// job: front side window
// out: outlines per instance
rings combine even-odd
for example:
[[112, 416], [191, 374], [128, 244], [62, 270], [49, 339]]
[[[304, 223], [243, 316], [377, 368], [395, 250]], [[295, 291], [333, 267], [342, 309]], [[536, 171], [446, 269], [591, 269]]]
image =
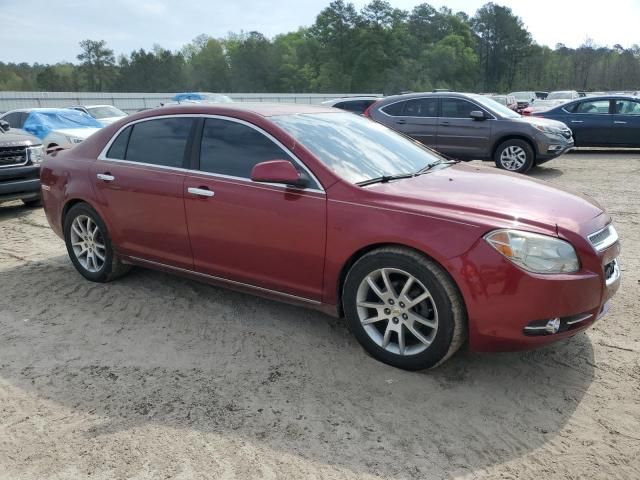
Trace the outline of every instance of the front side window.
[[179, 168], [184, 166], [185, 149], [194, 119], [183, 117], [170, 117], [139, 122], [133, 125], [128, 141], [125, 158], [128, 161], [145, 163], [162, 166], [175, 167]]
[[474, 104], [463, 99], [447, 98], [442, 98], [442, 111], [441, 116], [447, 118], [461, 118], [470, 119], [470, 112], [479, 110], [479, 108]]
[[382, 176], [416, 172], [435, 162], [443, 160], [436, 153], [426, 148], [416, 141], [411, 140], [380, 124], [350, 113], [320, 113], [316, 114], [285, 115], [269, 117], [273, 122], [285, 130], [310, 151], [324, 164], [342, 178], [351, 183], [357, 183]]
[[640, 102], [628, 100], [624, 100], [620, 101], [616, 101], [615, 104], [616, 108], [615, 111], [617, 114], [628, 115], [640, 115]]
[[586, 101], [577, 103], [573, 108], [572, 112], [582, 114], [609, 114], [609, 100], [599, 100], [597, 101]]
[[8, 122], [11, 128], [22, 128], [22, 124], [21, 119], [23, 117], [21, 112], [14, 112], [12, 113], [6, 114], [2, 119], [7, 122]]
[[211, 173], [244, 178], [250, 178], [253, 167], [259, 163], [274, 160], [288, 160], [293, 162], [292, 158], [280, 147], [262, 133], [251, 127], [237, 122], [222, 119], [206, 118], [204, 125], [200, 154], [200, 170]]

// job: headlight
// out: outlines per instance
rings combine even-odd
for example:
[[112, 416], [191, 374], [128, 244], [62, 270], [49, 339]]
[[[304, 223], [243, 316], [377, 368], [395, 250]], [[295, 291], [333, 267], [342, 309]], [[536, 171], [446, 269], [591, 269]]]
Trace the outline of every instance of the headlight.
[[70, 143], [74, 144], [78, 144], [82, 142], [83, 140], [82, 138], [67, 136], [66, 137], [67, 141]]
[[558, 274], [575, 272], [579, 270], [580, 264], [576, 253], [572, 245], [565, 241], [554, 237], [516, 230], [497, 230], [487, 234], [484, 238], [491, 246], [508, 259], [526, 270], [536, 273]]
[[562, 129], [545, 125], [534, 124], [533, 126], [538, 130], [546, 134], [554, 135], [558, 136], [562, 136]]
[[31, 163], [36, 165], [41, 164], [44, 158], [44, 146], [33, 146], [31, 147], [27, 147], [26, 151], [27, 153], [27, 158]]

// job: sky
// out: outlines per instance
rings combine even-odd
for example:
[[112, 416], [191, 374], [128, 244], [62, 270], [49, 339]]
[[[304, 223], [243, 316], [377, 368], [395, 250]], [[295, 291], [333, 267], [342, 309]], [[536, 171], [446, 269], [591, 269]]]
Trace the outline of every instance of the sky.
[[[79, 52], [78, 42], [84, 39], [105, 40], [118, 56], [140, 48], [151, 49], [155, 43], [172, 50], [177, 50], [203, 32], [214, 37], [223, 37], [229, 32], [258, 31], [270, 37], [312, 24], [317, 14], [329, 4], [330, 0], [113, 0], [0, 0], [0, 62], [54, 63], [65, 61], [76, 62], [76, 56]], [[537, 43], [554, 47], [558, 42], [574, 48], [589, 38], [602, 47], [620, 44], [625, 47], [640, 43], [640, 0], [611, 0], [607, 2], [590, 0], [493, 0], [498, 4], [509, 6], [523, 21]], [[454, 11], [463, 11], [470, 15], [489, 0], [433, 0], [426, 2], [438, 8], [445, 4]], [[393, 7], [409, 10], [425, 1], [405, 0], [389, 0]], [[352, 0], [356, 7], [361, 8], [368, 1]]]

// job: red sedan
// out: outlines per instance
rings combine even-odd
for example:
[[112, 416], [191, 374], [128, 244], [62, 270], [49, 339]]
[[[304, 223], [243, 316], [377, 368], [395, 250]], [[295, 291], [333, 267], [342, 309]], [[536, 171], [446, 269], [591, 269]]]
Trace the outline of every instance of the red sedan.
[[367, 119], [335, 109], [301, 105], [223, 104], [182, 106], [145, 111], [106, 127], [74, 148], [46, 157], [41, 176], [45, 211], [51, 227], [65, 241], [73, 266], [90, 281], [107, 282], [125, 273], [134, 265], [163, 270], [345, 316], [354, 334], [368, 352], [382, 361], [406, 369], [430, 368], [444, 361], [467, 341], [471, 351], [528, 349], [574, 335], [592, 325], [605, 311], [619, 284], [618, 238], [609, 216], [593, 200], [535, 181], [494, 169], [448, 162], [420, 144]]

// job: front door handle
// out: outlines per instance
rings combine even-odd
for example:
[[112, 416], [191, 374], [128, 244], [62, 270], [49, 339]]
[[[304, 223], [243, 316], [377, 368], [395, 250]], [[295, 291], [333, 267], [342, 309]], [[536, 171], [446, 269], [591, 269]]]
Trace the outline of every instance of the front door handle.
[[625, 121], [614, 121], [614, 124], [627, 124], [627, 122]]
[[581, 120], [572, 120], [571, 123], [583, 123], [583, 121]]
[[111, 182], [115, 180], [115, 177], [108, 172], [104, 173], [98, 173], [97, 175], [97, 179], [107, 182]]
[[205, 187], [188, 187], [187, 191], [191, 194], [203, 197], [213, 197], [215, 193], [207, 188]]
[[396, 123], [402, 125], [406, 124], [406, 121], [404, 120], [397, 120]]
[[448, 121], [442, 121], [441, 120], [440, 125], [445, 126], [449, 126], [450, 124], [450, 122]]

